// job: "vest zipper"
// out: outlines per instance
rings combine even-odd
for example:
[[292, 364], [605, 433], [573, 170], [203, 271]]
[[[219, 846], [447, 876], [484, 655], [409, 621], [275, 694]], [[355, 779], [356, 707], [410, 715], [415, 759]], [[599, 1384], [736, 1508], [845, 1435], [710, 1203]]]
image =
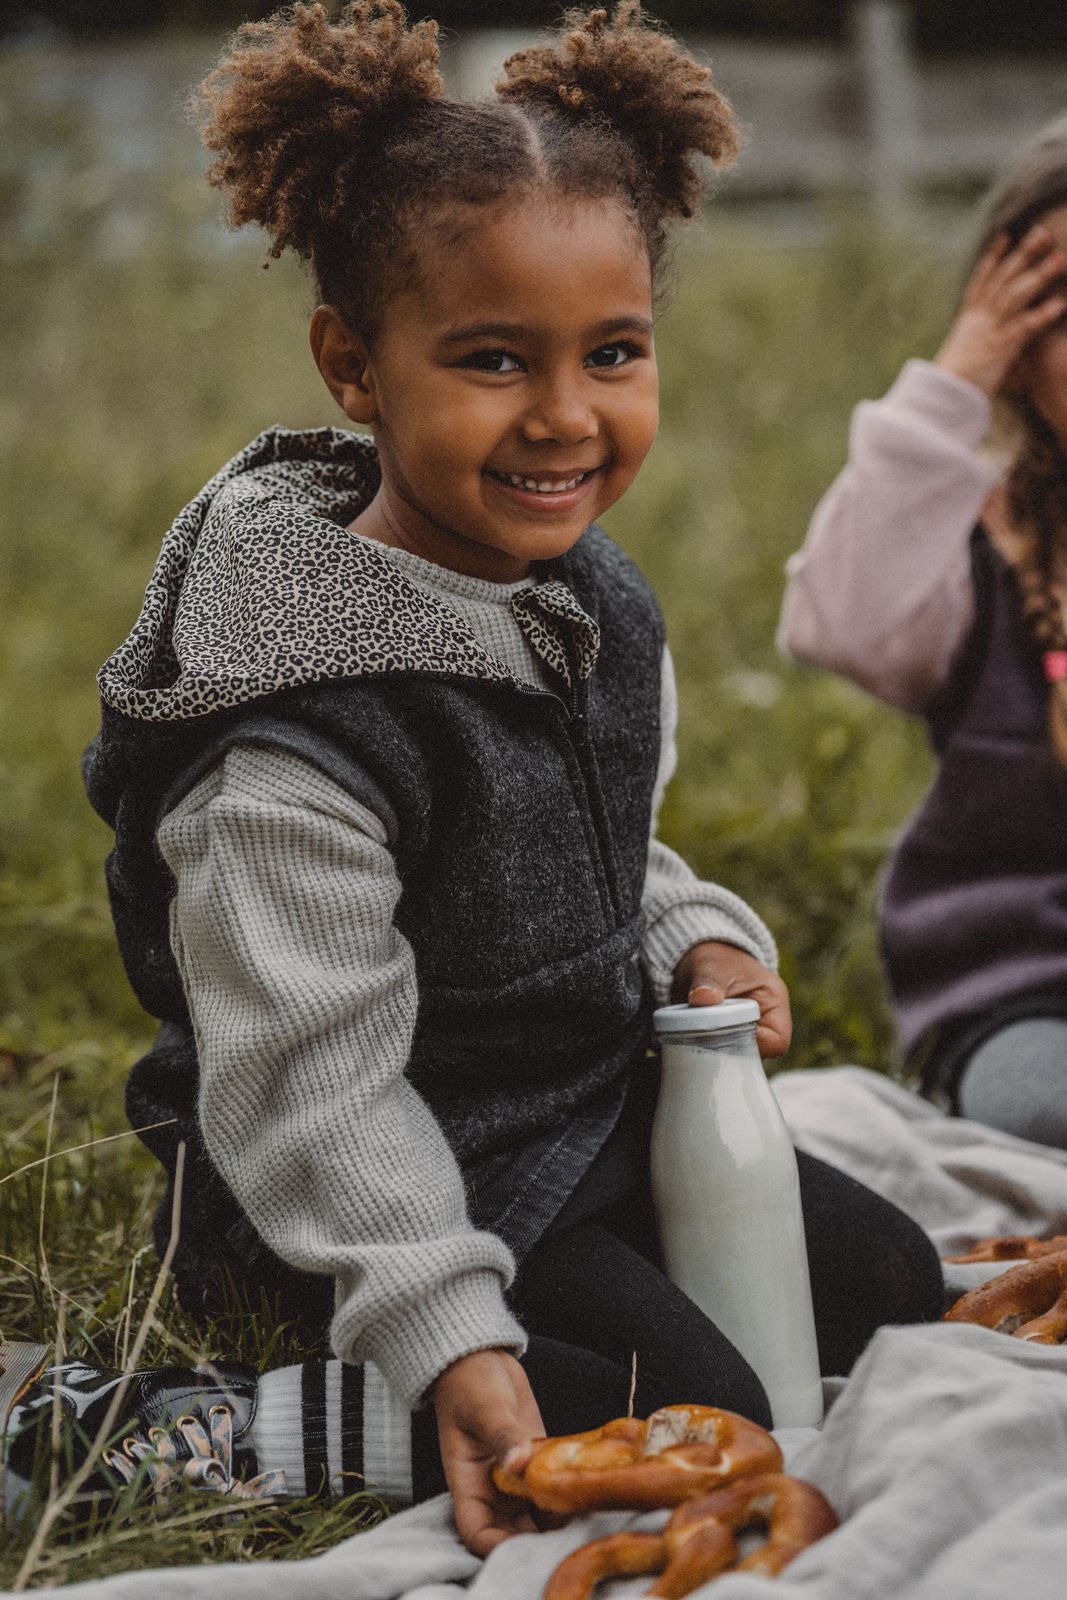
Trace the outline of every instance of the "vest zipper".
[[573, 656], [571, 662], [571, 682], [566, 696], [525, 684], [515, 678], [514, 685], [518, 692], [552, 700], [562, 711], [583, 788], [594, 864], [599, 876], [601, 900], [606, 917], [613, 926], [617, 922], [619, 915], [616, 875], [610, 863], [615, 857], [605, 836], [604, 812], [597, 775], [590, 762], [585, 682], [579, 678]]
[[587, 743], [588, 731], [585, 709], [585, 697], [582, 681], [575, 679], [571, 687], [568, 706], [569, 728], [573, 742], [579, 750], [584, 749]]
[[579, 706], [579, 694], [576, 688], [571, 689], [566, 698], [556, 692], [535, 687], [514, 679], [513, 686], [519, 693], [529, 696], [551, 700], [562, 709], [566, 717], [567, 727], [576, 746], [584, 747], [587, 737], [587, 723], [584, 711]]

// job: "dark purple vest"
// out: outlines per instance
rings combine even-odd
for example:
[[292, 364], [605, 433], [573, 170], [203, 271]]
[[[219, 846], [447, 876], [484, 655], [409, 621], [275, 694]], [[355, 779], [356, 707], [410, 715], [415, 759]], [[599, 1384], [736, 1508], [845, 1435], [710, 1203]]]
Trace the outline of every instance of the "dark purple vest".
[[971, 540], [976, 613], [972, 631], [944, 692], [928, 716], [940, 768], [932, 787], [907, 828], [891, 860], [881, 896], [881, 933], [902, 1048], [908, 1054], [930, 1031], [1036, 989], [1067, 991], [1067, 775], [1052, 756], [1046, 731], [1047, 693], [1039, 652], [1023, 620], [1014, 576], [979, 526]]

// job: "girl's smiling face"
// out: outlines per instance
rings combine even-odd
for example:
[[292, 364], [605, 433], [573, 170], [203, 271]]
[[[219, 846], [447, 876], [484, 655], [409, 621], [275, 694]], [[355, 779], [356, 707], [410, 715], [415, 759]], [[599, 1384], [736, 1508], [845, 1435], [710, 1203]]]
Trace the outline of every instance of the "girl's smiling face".
[[451, 237], [430, 225], [418, 241], [418, 278], [389, 296], [377, 336], [369, 349], [329, 307], [316, 311], [311, 340], [323, 377], [351, 420], [372, 428], [379, 450], [383, 483], [374, 501], [352, 525], [358, 531], [469, 575], [505, 583], [525, 576], [531, 562], [563, 554], [633, 481], [653, 441], [658, 421], [658, 382], [653, 341], [651, 275], [647, 252], [627, 211], [615, 201], [561, 200], [531, 196], [496, 207], [460, 211]]

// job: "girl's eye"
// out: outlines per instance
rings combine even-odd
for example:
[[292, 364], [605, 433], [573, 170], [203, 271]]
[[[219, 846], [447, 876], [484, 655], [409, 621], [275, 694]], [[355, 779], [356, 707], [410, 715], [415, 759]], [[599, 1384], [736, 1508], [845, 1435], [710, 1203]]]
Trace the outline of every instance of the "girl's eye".
[[586, 359], [587, 365], [602, 368], [619, 367], [640, 356], [644, 353], [640, 347], [630, 341], [621, 341], [603, 345], [592, 351]]
[[461, 366], [481, 371], [497, 373], [509, 373], [521, 370], [522, 365], [520, 359], [503, 349], [493, 349], [491, 350], [478, 350], [462, 359]]

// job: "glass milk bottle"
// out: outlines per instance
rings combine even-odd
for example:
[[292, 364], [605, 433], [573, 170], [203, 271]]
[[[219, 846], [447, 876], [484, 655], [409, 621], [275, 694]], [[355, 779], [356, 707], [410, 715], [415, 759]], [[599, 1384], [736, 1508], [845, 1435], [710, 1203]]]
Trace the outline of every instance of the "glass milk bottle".
[[662, 1079], [652, 1138], [650, 1175], [667, 1275], [706, 1313], [749, 1362], [766, 1389], [775, 1426], [817, 1424], [822, 1418], [821, 1386], [795, 1152], [756, 1048], [757, 1002], [738, 999], [707, 1007], [668, 1006], [655, 1011], [654, 1021], [662, 1052]]

